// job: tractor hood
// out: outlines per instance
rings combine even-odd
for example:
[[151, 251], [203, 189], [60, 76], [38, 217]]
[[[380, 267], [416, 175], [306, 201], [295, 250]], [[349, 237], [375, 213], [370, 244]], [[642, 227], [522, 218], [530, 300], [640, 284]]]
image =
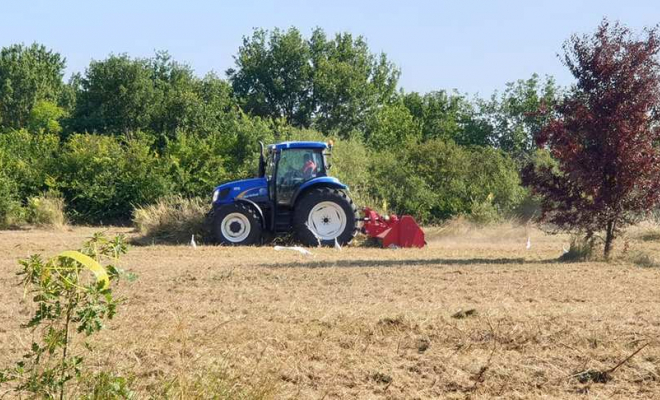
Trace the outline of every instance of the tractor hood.
[[250, 179], [240, 180], [226, 183], [216, 187], [213, 193], [213, 204], [221, 204], [230, 203], [239, 198], [249, 199], [259, 197], [267, 197], [268, 193], [267, 178], [254, 178]]

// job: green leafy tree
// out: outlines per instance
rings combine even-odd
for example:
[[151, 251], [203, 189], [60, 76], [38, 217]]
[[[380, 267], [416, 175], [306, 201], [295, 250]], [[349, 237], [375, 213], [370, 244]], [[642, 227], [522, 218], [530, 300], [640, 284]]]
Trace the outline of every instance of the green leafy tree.
[[62, 80], [65, 66], [65, 60], [61, 55], [36, 43], [29, 46], [18, 44], [0, 49], [0, 128], [7, 129], [18, 129], [26, 127], [33, 108], [39, 101], [48, 101], [56, 104], [60, 97], [63, 86]]
[[254, 30], [252, 37], [244, 37], [238, 54], [234, 57], [236, 68], [226, 71], [231, 83], [244, 108], [255, 115], [273, 118], [284, 118], [290, 123], [296, 126], [310, 126], [313, 110], [311, 109], [312, 79], [312, 67], [309, 62], [311, 56], [309, 45], [296, 28], [290, 28], [287, 32], [276, 29], [271, 32], [261, 29]]
[[399, 147], [408, 142], [419, 140], [421, 135], [419, 127], [415, 122], [408, 108], [401, 102], [396, 102], [382, 107], [376, 111], [367, 119], [365, 129], [365, 143], [372, 148], [376, 149], [393, 148]]
[[99, 61], [92, 61], [85, 74], [80, 80], [76, 101], [76, 106], [71, 123], [72, 131], [118, 134], [123, 134], [147, 128], [163, 100], [163, 96], [154, 83], [152, 66], [148, 59], [132, 59], [125, 55], [112, 55], [105, 60]]
[[521, 164], [527, 163], [536, 148], [534, 137], [552, 117], [552, 113], [540, 112], [544, 110], [552, 110], [557, 103], [560, 91], [553, 78], [548, 76], [543, 79], [535, 74], [529, 79], [508, 83], [504, 92], [500, 95], [494, 94], [489, 101], [480, 102], [482, 122], [490, 125], [491, 129], [489, 141], [492, 145], [503, 150], [508, 153]]
[[488, 125], [481, 122], [475, 107], [466, 97], [456, 92], [450, 94], [445, 91], [435, 91], [422, 95], [414, 92], [403, 95], [403, 102], [413, 116], [415, 123], [420, 127], [422, 140], [431, 140], [436, 139], [451, 140], [461, 145], [472, 145], [485, 146], [489, 145], [488, 138], [490, 130]]
[[328, 40], [321, 29], [317, 29], [313, 32], [310, 42], [313, 70], [312, 84], [313, 92], [314, 127], [325, 133], [335, 132], [341, 137], [346, 137], [356, 130], [364, 130], [366, 119], [379, 107], [395, 99], [397, 85], [400, 72], [387, 58], [384, 53], [376, 54], [371, 53], [365, 39], [361, 36], [355, 38], [349, 33], [337, 33], [333, 40]]
[[70, 84], [75, 90], [75, 110], [67, 125], [70, 132], [93, 132], [105, 134], [125, 135], [137, 131], [151, 132], [160, 138], [158, 145], [164, 145], [164, 139], [175, 137], [177, 131], [194, 132], [201, 135], [224, 130], [231, 120], [238, 118], [230, 85], [213, 74], [209, 74], [202, 79], [198, 78], [189, 66], [175, 61], [165, 52], [159, 52], [152, 58], [130, 58], [126, 55], [112, 55], [105, 60], [92, 62], [84, 76], [74, 78]]
[[292, 28], [286, 31], [276, 29], [271, 32], [259, 29], [254, 31], [253, 35], [245, 38], [235, 58], [236, 67], [228, 70], [227, 75], [242, 106], [251, 114], [274, 119], [283, 118], [294, 126], [307, 128], [314, 127], [325, 133], [336, 132], [344, 138], [357, 129], [362, 129], [369, 114], [379, 106], [390, 101], [394, 96], [400, 72], [389, 62], [384, 54], [376, 55], [371, 53], [364, 39], [346, 33], [337, 35], [330, 41], [321, 29], [315, 29], [309, 39], [304, 39], [298, 29]]
[[162, 103], [153, 115], [149, 124], [140, 129], [147, 130], [173, 137], [176, 131], [193, 132], [203, 136], [215, 132], [224, 130], [229, 121], [237, 117], [231, 86], [226, 81], [222, 80], [212, 73], [207, 74], [202, 80], [196, 77], [192, 69], [187, 65], [176, 62], [166, 52], [158, 52], [156, 57], [150, 60], [154, 71], [153, 78], [156, 89], [162, 93]]

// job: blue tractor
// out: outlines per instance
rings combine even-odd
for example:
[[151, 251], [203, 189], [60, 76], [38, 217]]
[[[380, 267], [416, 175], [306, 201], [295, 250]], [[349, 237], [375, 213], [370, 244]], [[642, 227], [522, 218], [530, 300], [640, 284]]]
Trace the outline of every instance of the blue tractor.
[[298, 241], [307, 246], [345, 244], [349, 243], [357, 234], [359, 217], [356, 207], [348, 195], [348, 187], [336, 178], [328, 175], [330, 167], [329, 160], [332, 144], [323, 142], [286, 142], [265, 146], [261, 143], [258, 177], [226, 183], [216, 187], [213, 193], [211, 216], [212, 228], [217, 242], [227, 245], [249, 245], [260, 244], [266, 234], [293, 234]]

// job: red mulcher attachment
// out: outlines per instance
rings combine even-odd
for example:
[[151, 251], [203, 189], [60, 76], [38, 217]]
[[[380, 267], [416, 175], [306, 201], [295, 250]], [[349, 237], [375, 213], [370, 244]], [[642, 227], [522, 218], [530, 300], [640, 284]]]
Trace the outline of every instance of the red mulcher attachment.
[[373, 238], [379, 239], [384, 248], [397, 247], [414, 247], [421, 248], [425, 245], [424, 232], [418, 225], [413, 217], [406, 215], [399, 217], [395, 215], [385, 216], [381, 216], [372, 209], [365, 207], [363, 211], [365, 215], [364, 222], [362, 229], [363, 233]]

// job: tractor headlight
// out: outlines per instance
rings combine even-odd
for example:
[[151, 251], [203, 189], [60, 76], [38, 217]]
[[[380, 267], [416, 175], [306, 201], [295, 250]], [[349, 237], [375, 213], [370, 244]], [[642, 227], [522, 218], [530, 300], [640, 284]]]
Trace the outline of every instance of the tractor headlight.
[[213, 200], [212, 202], [214, 203], [219, 200], [221, 200], [225, 198], [229, 195], [231, 188], [227, 187], [223, 189], [216, 189], [213, 193]]

